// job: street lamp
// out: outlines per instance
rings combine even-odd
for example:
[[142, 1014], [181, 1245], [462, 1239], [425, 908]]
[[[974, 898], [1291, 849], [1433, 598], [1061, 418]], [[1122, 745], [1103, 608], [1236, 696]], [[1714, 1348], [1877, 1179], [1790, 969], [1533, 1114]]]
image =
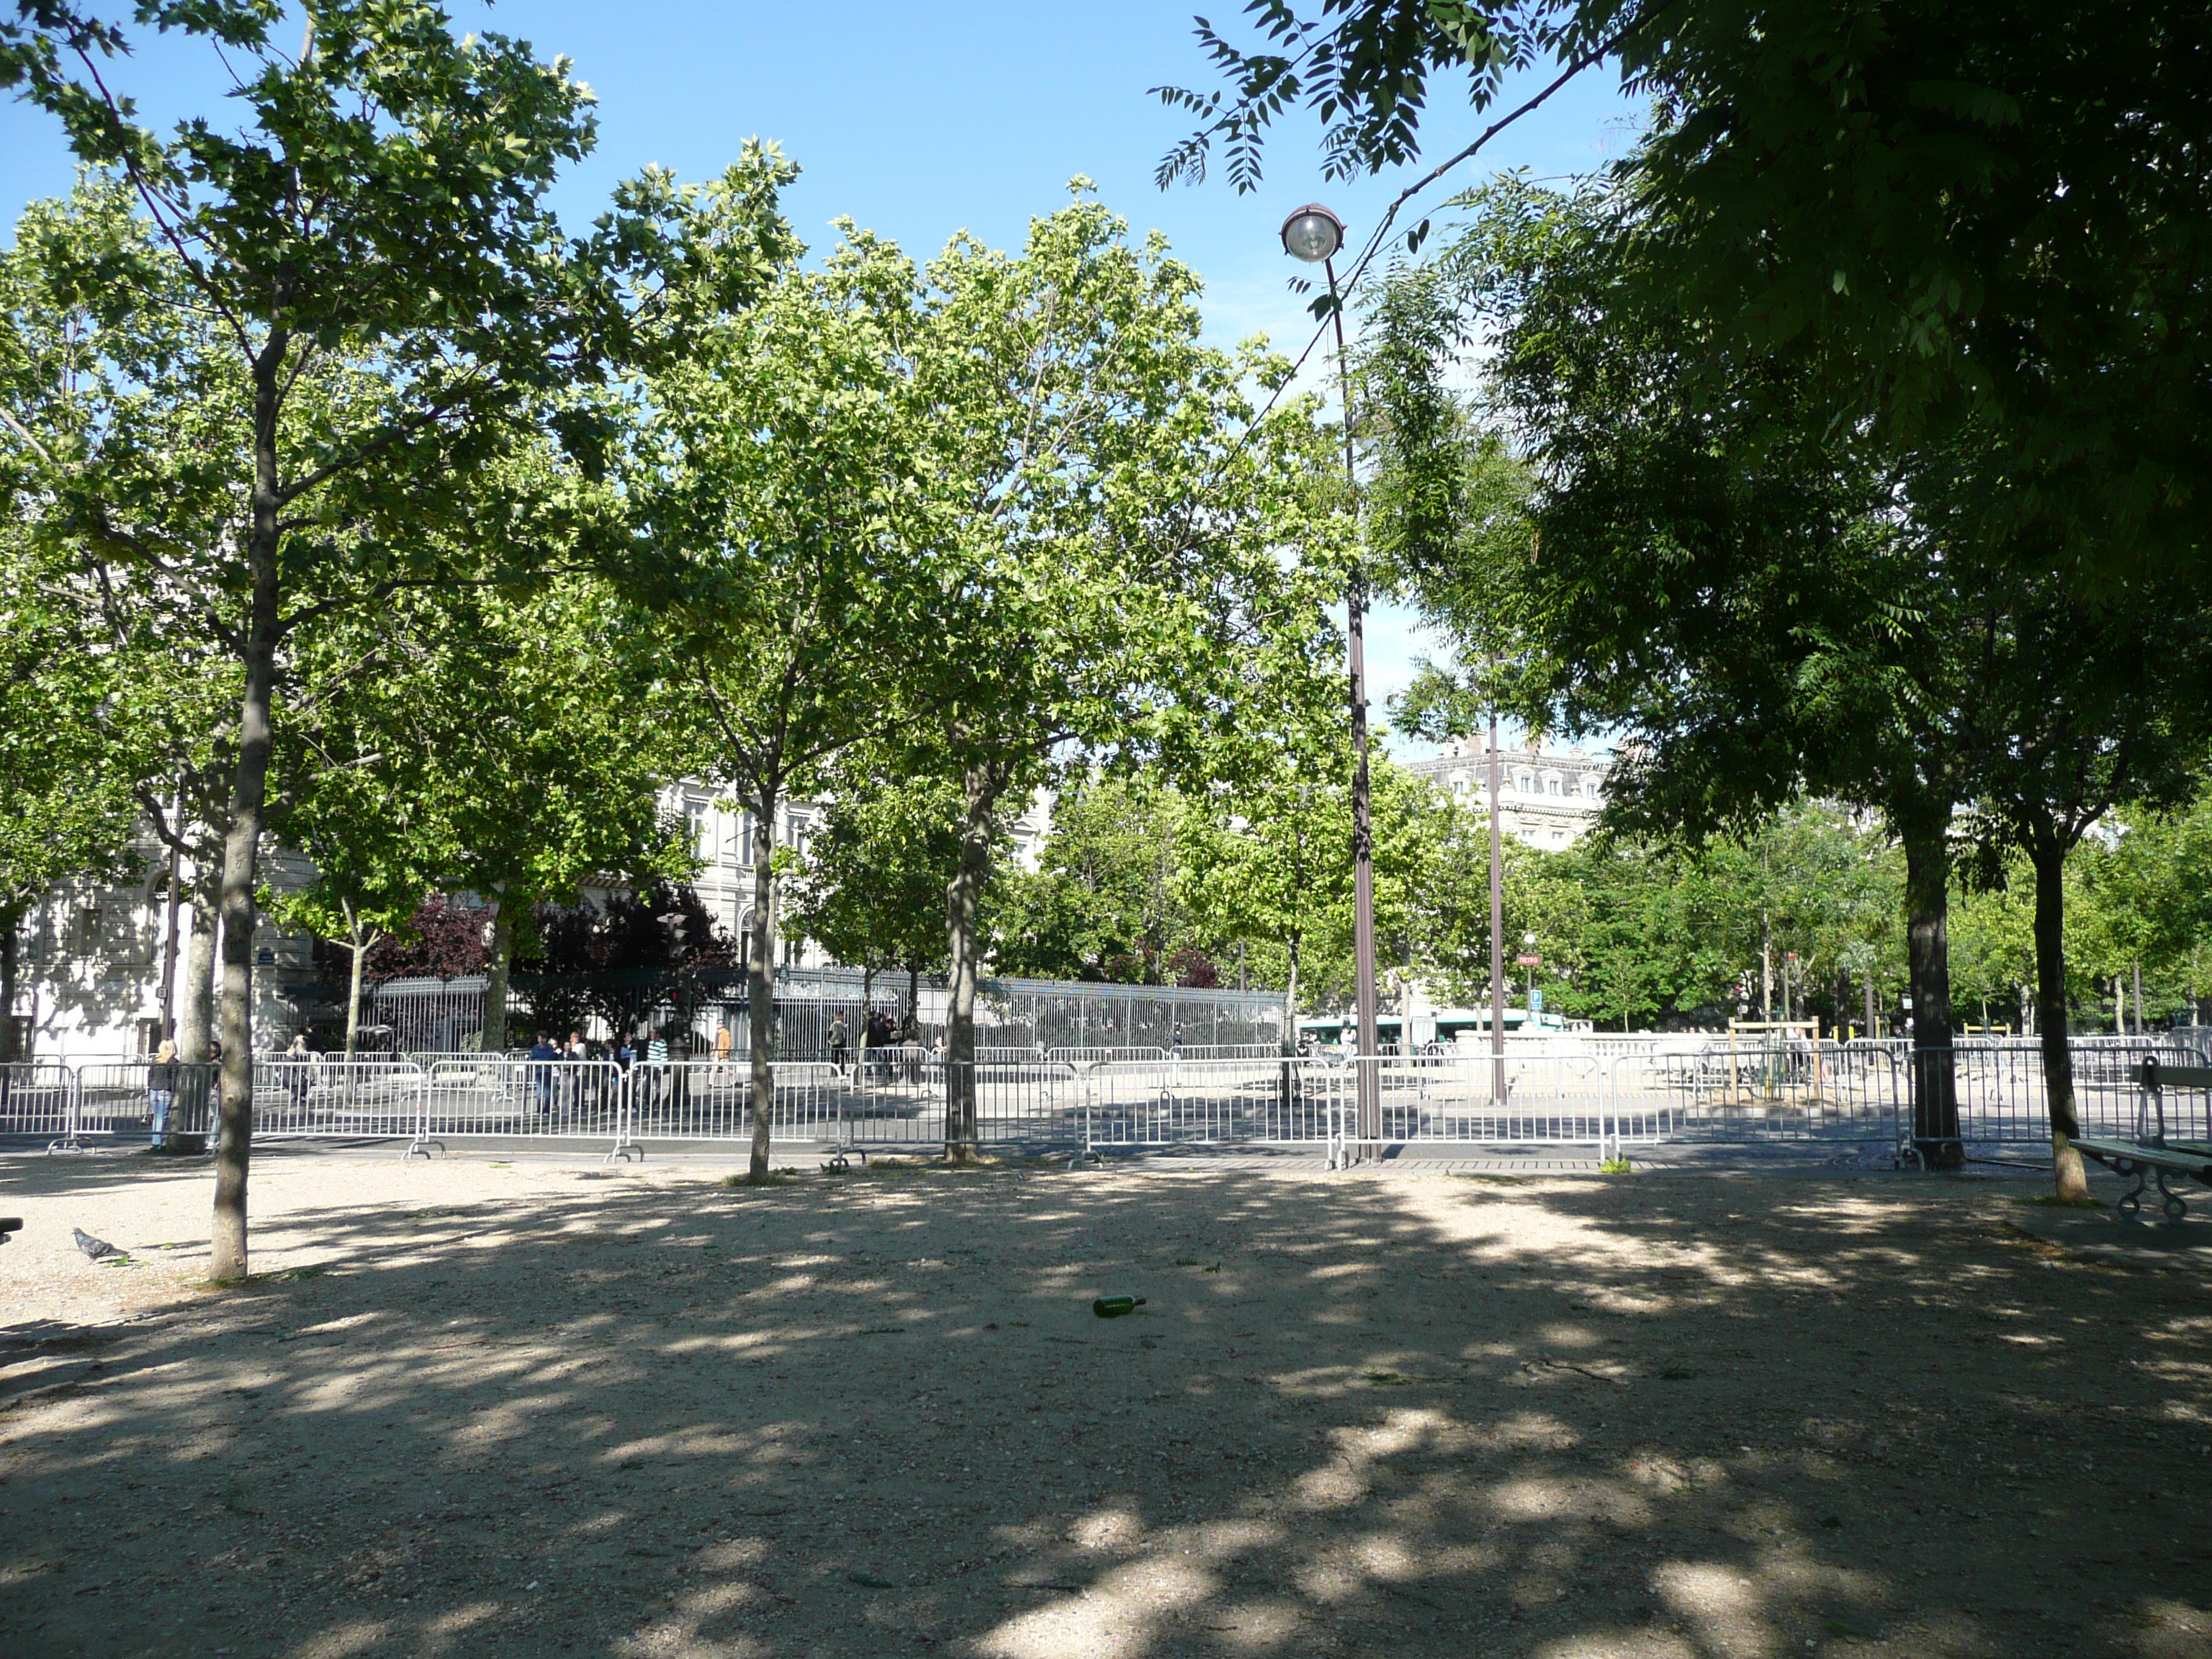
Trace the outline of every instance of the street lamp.
[[[1355, 761], [1353, 785], [1356, 972], [1358, 1054], [1370, 1058], [1378, 1053], [1370, 804], [1364, 652], [1364, 568], [1356, 553], [1346, 580], [1348, 693]], [[1282, 224], [1280, 235], [1285, 252], [1304, 263], [1322, 263], [1327, 276], [1338, 351], [1344, 419], [1345, 464], [1356, 514], [1358, 492], [1352, 424], [1350, 370], [1334, 258], [1346, 241], [1344, 222], [1326, 206], [1312, 203], [1294, 211]], [[1372, 1141], [1381, 1139], [1379, 1076], [1371, 1064], [1357, 1067], [1359, 1138]]]
[[[1346, 227], [1333, 211], [1322, 204], [1310, 204], [1296, 210], [1284, 222], [1280, 234], [1285, 251], [1304, 262], [1329, 264], [1343, 245]], [[1334, 275], [1331, 270], [1330, 279], [1334, 294]]]

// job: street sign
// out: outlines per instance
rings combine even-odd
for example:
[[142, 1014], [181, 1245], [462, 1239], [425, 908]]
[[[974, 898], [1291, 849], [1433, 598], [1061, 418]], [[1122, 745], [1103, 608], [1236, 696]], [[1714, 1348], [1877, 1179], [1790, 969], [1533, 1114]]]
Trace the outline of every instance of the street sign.
[[1544, 993], [1541, 988], [1537, 988], [1532, 990], [1529, 999], [1529, 1006], [1531, 1013], [1540, 1013], [1544, 1008]]
[[1539, 967], [1543, 963], [1540, 955], [1524, 954], [1516, 957], [1516, 965], [1526, 967]]

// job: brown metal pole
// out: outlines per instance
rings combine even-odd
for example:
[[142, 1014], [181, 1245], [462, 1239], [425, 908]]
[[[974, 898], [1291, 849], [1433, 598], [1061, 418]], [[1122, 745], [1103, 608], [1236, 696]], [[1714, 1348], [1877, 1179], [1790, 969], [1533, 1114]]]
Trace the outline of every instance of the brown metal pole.
[[1499, 795], [1501, 785], [1497, 717], [1494, 712], [1490, 717], [1488, 729], [1489, 843], [1492, 1043], [1493, 1056], [1493, 1098], [1502, 1104], [1506, 1097], [1503, 1021], [1504, 1000], [1503, 949], [1502, 857]]
[[[1358, 1055], [1368, 1063], [1357, 1062], [1359, 1135], [1363, 1140], [1379, 1141], [1382, 1132], [1379, 1076], [1372, 1058], [1379, 1052], [1373, 896], [1370, 794], [1364, 645], [1364, 568], [1356, 547], [1347, 585], [1347, 649], [1351, 727], [1354, 750], [1353, 840]], [[1343, 400], [1345, 459], [1356, 520], [1358, 489], [1354, 457], [1349, 359], [1332, 258], [1324, 262], [1331, 294]]]

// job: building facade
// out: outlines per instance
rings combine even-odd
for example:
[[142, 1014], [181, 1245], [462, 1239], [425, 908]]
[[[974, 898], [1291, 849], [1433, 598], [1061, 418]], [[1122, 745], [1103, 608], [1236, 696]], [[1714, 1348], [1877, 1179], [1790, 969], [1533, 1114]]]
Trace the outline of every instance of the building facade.
[[[1604, 803], [1608, 758], [1591, 751], [1533, 744], [1499, 750], [1500, 790], [1498, 799], [1501, 831], [1532, 846], [1554, 851], [1572, 844], [1589, 830]], [[1404, 769], [1425, 779], [1460, 806], [1473, 811], [1487, 811], [1489, 757], [1483, 739], [1463, 739], [1444, 756], [1405, 763]]]

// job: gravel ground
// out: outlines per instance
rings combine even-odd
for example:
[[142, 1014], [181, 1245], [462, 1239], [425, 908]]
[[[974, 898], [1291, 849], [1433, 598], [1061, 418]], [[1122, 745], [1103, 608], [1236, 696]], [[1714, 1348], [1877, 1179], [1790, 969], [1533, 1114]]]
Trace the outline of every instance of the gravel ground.
[[[210, 1179], [203, 1166], [147, 1158], [0, 1158], [0, 1209], [30, 1223], [0, 1258], [0, 1651], [33, 1656], [824, 1656], [947, 1653], [983, 1659], [1354, 1655], [1730, 1659], [1803, 1654], [2212, 1656], [2212, 1547], [2201, 1506], [2212, 1467], [2212, 1263], [2196, 1223], [2160, 1233], [2027, 1204], [2033, 1185], [1943, 1178], [1752, 1174], [1510, 1178], [1285, 1168], [890, 1170], [732, 1190], [713, 1170], [461, 1156], [431, 1164], [299, 1152], [256, 1161], [256, 1282], [203, 1290]], [[73, 1224], [127, 1249], [128, 1265], [94, 1266], [70, 1245]], [[1094, 1319], [1093, 1295], [1146, 1296], [1135, 1317]]]

